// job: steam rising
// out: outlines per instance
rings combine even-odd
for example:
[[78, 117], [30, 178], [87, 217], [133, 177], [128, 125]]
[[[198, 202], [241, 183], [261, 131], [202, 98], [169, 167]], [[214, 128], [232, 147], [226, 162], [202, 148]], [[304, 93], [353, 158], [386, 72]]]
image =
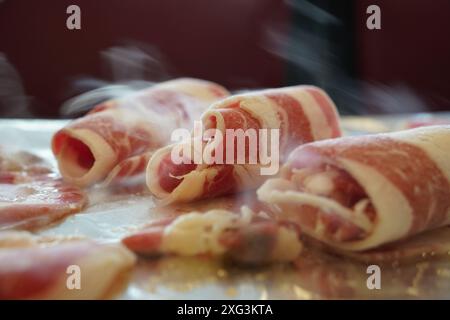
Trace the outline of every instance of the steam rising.
[[85, 78], [75, 81], [74, 88], [95, 88], [68, 100], [61, 106], [60, 113], [63, 116], [75, 116], [88, 111], [97, 104], [103, 101], [123, 97], [132, 93], [151, 86], [156, 82], [164, 81], [169, 78], [168, 65], [162, 55], [157, 49], [141, 44], [131, 44], [133, 45], [116, 46], [106, 49], [100, 53], [105, 71], [113, 81], [109, 82], [93, 79]]
[[[336, 16], [307, 0], [285, 0], [286, 5], [295, 13], [300, 15], [313, 23], [314, 27], [292, 26], [288, 32], [276, 21], [269, 21], [264, 31], [261, 46], [270, 53], [281, 58], [289, 64], [289, 68], [293, 68], [305, 84], [315, 84], [323, 88], [336, 100], [339, 110], [342, 114], [413, 113], [427, 111], [427, 105], [414, 91], [405, 84], [400, 82], [390, 85], [378, 83], [369, 83], [353, 77], [340, 67], [339, 58], [334, 49], [340, 43], [334, 43], [327, 33], [330, 28], [339, 28], [343, 26], [343, 22]], [[166, 80], [174, 76], [174, 72], [170, 65], [162, 54], [154, 47], [139, 43], [131, 43], [121, 46], [115, 46], [100, 52], [105, 72], [113, 81], [107, 82], [90, 79], [82, 79], [75, 82], [74, 86], [80, 88], [95, 88], [67, 101], [61, 108], [61, 115], [73, 117], [87, 111], [93, 106], [105, 100], [121, 97], [150, 86], [154, 83]], [[241, 88], [234, 93], [249, 92], [247, 88]], [[296, 82], [291, 84], [302, 84]]]
[[29, 101], [22, 84], [19, 74], [4, 54], [0, 52], [0, 114], [4, 117], [14, 118], [15, 117], [30, 117], [31, 115], [28, 108], [29, 106]]
[[140, 80], [150, 80], [156, 82], [167, 80], [169, 77], [168, 64], [162, 54], [156, 49], [152, 47], [140, 44], [141, 45], [114, 46], [101, 52], [101, 56], [108, 73], [110, 73], [114, 82], [120, 82]]
[[[289, 85], [305, 83], [315, 84], [325, 89], [335, 101], [341, 114], [414, 113], [427, 111], [427, 104], [418, 94], [404, 83], [400, 82], [391, 84], [369, 83], [349, 75], [347, 71], [341, 68], [339, 58], [334, 49], [340, 45], [327, 34], [331, 28], [342, 28], [343, 22], [339, 18], [308, 0], [284, 0], [294, 14], [301, 15], [303, 21], [312, 22], [301, 26], [292, 25], [287, 32], [283, 21], [266, 20], [261, 43], [263, 49], [284, 60], [300, 80], [291, 80]], [[158, 49], [146, 44], [135, 42], [129, 42], [124, 44], [111, 47], [99, 53], [102, 62], [103, 72], [108, 81], [84, 77], [74, 81], [71, 92], [85, 92], [68, 100], [61, 106], [60, 115], [64, 117], [75, 117], [81, 115], [102, 101], [121, 97], [173, 77], [177, 74], [168, 61]], [[30, 100], [25, 91], [18, 73], [4, 54], [0, 53], [0, 106], [2, 117], [32, 117], [29, 108]], [[248, 92], [244, 87], [235, 93]]]
[[287, 32], [278, 23], [272, 23], [267, 26], [261, 46], [269, 52], [285, 60], [293, 70], [310, 84], [315, 84], [325, 89], [335, 100], [340, 112], [344, 114], [356, 114], [411, 113], [422, 112], [428, 109], [426, 103], [409, 87], [405, 84], [400, 82], [389, 85], [378, 83], [369, 83], [353, 77], [340, 67], [337, 52], [332, 51], [341, 44], [330, 38], [328, 33], [331, 28], [339, 28], [344, 24], [339, 18], [307, 0], [284, 0], [293, 12], [302, 16], [303, 20], [312, 22], [313, 28], [309, 26], [303, 27], [294, 26]]
[[[122, 97], [130, 94], [144, 88], [151, 86], [154, 83], [142, 81], [135, 81], [122, 84], [109, 84], [105, 83], [99, 84], [99, 88], [83, 93], [66, 101], [62, 106], [60, 110], [61, 115], [66, 116], [72, 116], [80, 113], [89, 111], [94, 106], [103, 101]], [[82, 85], [90, 80], [80, 80], [77, 85]]]

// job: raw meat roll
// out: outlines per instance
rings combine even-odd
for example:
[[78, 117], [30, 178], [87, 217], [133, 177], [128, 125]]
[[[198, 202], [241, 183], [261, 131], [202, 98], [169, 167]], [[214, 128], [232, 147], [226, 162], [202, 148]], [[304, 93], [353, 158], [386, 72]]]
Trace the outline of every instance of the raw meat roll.
[[361, 251], [373, 248], [418, 234], [418, 233], [450, 224], [450, 126], [432, 126], [392, 133], [342, 138], [312, 143], [297, 148], [291, 154], [282, 171], [281, 178], [267, 180], [257, 192], [259, 199], [271, 205], [280, 219], [286, 219], [297, 223], [305, 233], [332, 246], [345, 250]]
[[[160, 149], [152, 156], [147, 169], [147, 184], [151, 192], [165, 204], [176, 202], [187, 202], [256, 188], [271, 174], [277, 174], [269, 171], [263, 175], [261, 170], [270, 170], [270, 164], [262, 162], [261, 154], [269, 154], [260, 151], [268, 150], [275, 162], [283, 162], [285, 157], [294, 147], [308, 142], [340, 136], [339, 118], [334, 104], [323, 90], [310, 86], [296, 86], [286, 88], [266, 90], [233, 96], [213, 104], [202, 116], [202, 126], [205, 134], [212, 129], [222, 134], [222, 142], [200, 135], [203, 146], [203, 162], [199, 163], [192, 154], [199, 153], [193, 148], [198, 135], [194, 131], [192, 139]], [[239, 157], [237, 148], [239, 144], [238, 136], [228, 136], [231, 129], [234, 133], [254, 131], [257, 142], [251, 148], [250, 135], [244, 138], [244, 150]], [[187, 159], [178, 164], [173, 159], [173, 151], [183, 149], [192, 150], [191, 155], [182, 154]], [[267, 131], [266, 140], [261, 129], [275, 129], [278, 133], [279, 148], [275, 150], [270, 149], [275, 138]], [[209, 154], [205, 151], [209, 148], [213, 151]]]
[[97, 106], [85, 116], [72, 122], [54, 135], [52, 142], [52, 150], [56, 157], [61, 174], [66, 180], [81, 186], [87, 186], [105, 180], [109, 182], [125, 177], [133, 176], [144, 172], [150, 155], [156, 149], [169, 143], [172, 130], [179, 128], [191, 128], [193, 121], [213, 102], [228, 95], [227, 91], [219, 85], [207, 81], [192, 79], [177, 79], [159, 84], [121, 99], [108, 101]]

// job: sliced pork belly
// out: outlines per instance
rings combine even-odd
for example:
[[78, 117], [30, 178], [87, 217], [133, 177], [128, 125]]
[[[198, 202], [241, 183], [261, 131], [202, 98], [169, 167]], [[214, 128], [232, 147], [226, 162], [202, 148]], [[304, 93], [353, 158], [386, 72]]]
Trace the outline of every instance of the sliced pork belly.
[[184, 214], [178, 217], [168, 218], [153, 222], [140, 230], [124, 238], [123, 243], [131, 250], [139, 254], [150, 256], [165, 254], [172, 254], [182, 256], [196, 256], [201, 255], [221, 257], [246, 265], [258, 265], [273, 262], [285, 262], [294, 260], [300, 253], [302, 246], [299, 239], [298, 230], [291, 225], [278, 223], [271, 219], [254, 214], [250, 209], [244, 207], [241, 213], [236, 213], [225, 210], [211, 210], [203, 213], [195, 212]]
[[0, 147], [0, 229], [33, 229], [45, 226], [70, 214], [78, 212], [83, 209], [87, 202], [87, 195], [77, 187], [69, 183], [63, 182], [47, 163], [41, 158], [25, 151], [15, 150], [8, 150]]
[[[203, 142], [203, 154], [209, 147], [213, 153], [212, 161], [199, 163], [192, 156], [182, 163], [175, 163], [171, 156], [175, 149], [181, 149], [182, 144], [187, 144], [186, 149], [193, 148], [197, 137], [194, 131], [192, 141], [186, 141], [160, 149], [152, 156], [147, 169], [147, 184], [151, 192], [165, 204], [176, 202], [186, 202], [253, 189], [259, 186], [268, 176], [260, 172], [263, 167], [268, 169], [261, 159], [259, 154], [260, 148], [270, 148], [270, 141], [265, 142], [259, 137], [260, 129], [279, 129], [279, 150], [271, 150], [272, 154], [276, 152], [281, 163], [293, 148], [304, 143], [340, 136], [339, 119], [335, 106], [325, 92], [318, 88], [309, 86], [296, 86], [285, 88], [260, 91], [230, 97], [214, 104], [201, 116], [204, 132], [214, 128], [225, 135], [227, 130], [245, 130], [254, 129], [258, 140], [256, 147], [250, 150], [250, 143], [247, 139], [240, 163], [237, 154], [238, 138], [234, 137], [234, 156], [227, 154], [233, 147], [227, 148], [225, 137], [222, 144], [214, 145], [214, 139]], [[222, 157], [218, 156], [217, 150], [222, 150]], [[230, 164], [226, 159], [235, 160]]]
[[[120, 244], [100, 244], [90, 240], [74, 239], [55, 239], [43, 238], [26, 233], [10, 232], [2, 232], [0, 236], [0, 299], [96, 299], [108, 297], [120, 279], [135, 264], [135, 258], [133, 254]], [[71, 282], [69, 278], [74, 272], [73, 266], [77, 267], [80, 272], [80, 285], [79, 289], [66, 285]]]
[[19, 150], [0, 146], [0, 183], [5, 182], [11, 182], [9, 183], [17, 182], [21, 180], [25, 180], [29, 177], [49, 174], [53, 172], [51, 165], [42, 158], [24, 150]]
[[268, 180], [257, 192], [260, 200], [272, 206], [280, 219], [292, 221], [299, 225], [306, 234], [340, 249], [355, 251], [367, 250], [410, 237], [425, 231], [448, 225], [450, 221], [450, 126], [433, 126], [429, 127], [384, 134], [342, 138], [307, 144], [294, 150], [282, 170], [282, 178]]
[[108, 101], [97, 106], [85, 116], [72, 122], [54, 135], [52, 142], [52, 149], [58, 162], [59, 169], [65, 180], [81, 186], [87, 186], [105, 180], [109, 183], [127, 177], [135, 176], [144, 172], [149, 158], [154, 150], [168, 144], [173, 130], [180, 128], [191, 129], [194, 120], [213, 102], [228, 95], [227, 91], [219, 85], [207, 81], [185, 78], [164, 82], [121, 99]]
[[85, 193], [77, 187], [71, 185], [64, 182], [59, 179], [42, 179], [15, 184], [9, 183], [0, 183], [0, 230], [5, 229], [33, 229], [45, 226], [62, 218], [68, 215], [81, 211], [87, 203], [87, 197]]

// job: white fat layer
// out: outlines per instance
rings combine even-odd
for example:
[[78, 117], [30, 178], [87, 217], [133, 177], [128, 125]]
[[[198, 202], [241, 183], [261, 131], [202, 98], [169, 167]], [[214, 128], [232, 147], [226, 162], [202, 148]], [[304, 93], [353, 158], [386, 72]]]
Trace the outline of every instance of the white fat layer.
[[95, 160], [93, 166], [87, 170], [79, 166], [74, 159], [77, 159], [76, 155], [72, 154], [70, 147], [63, 146], [63, 147], [57, 158], [59, 169], [63, 177], [68, 181], [77, 185], [83, 186], [91, 184], [100, 180], [110, 171], [116, 162], [116, 156], [114, 152], [107, 142], [98, 134], [88, 129], [75, 129], [67, 128], [64, 132], [71, 137], [77, 139], [84, 143], [90, 150]]
[[169, 196], [161, 200], [161, 204], [164, 205], [175, 202], [187, 202], [192, 201], [199, 198], [204, 192], [205, 181], [212, 181], [219, 171], [216, 168], [213, 167], [209, 168], [205, 168], [202, 170], [195, 170], [178, 178], [183, 179], [183, 180], [172, 192]]
[[157, 174], [161, 158], [171, 150], [170, 146], [159, 151], [150, 159], [147, 169], [147, 185], [152, 194], [161, 199], [160, 204], [165, 205], [176, 202], [188, 202], [199, 198], [204, 192], [205, 182], [212, 181], [218, 172], [217, 168], [212, 167], [208, 168], [201, 166], [185, 175], [179, 177], [175, 177], [183, 181], [170, 193], [163, 190], [159, 184], [159, 178]]
[[[172, 147], [168, 146], [157, 151], [151, 158], [147, 167], [147, 185], [152, 194], [161, 199], [160, 204], [164, 205], [176, 202], [186, 202], [194, 200], [200, 197], [204, 192], [204, 186], [206, 181], [212, 181], [219, 171], [221, 167], [208, 167], [205, 165], [198, 165], [196, 169], [183, 176], [175, 177], [184, 180], [170, 193], [162, 189], [159, 183], [159, 178], [157, 174], [159, 165], [162, 159], [166, 154], [171, 152]], [[234, 165], [233, 172], [234, 178], [238, 180], [241, 189], [256, 188], [262, 181], [263, 177], [259, 174], [260, 166], [256, 165]]]
[[176, 202], [188, 202], [199, 198], [204, 192], [205, 182], [212, 181], [218, 172], [218, 169], [214, 167], [209, 167], [198, 165], [196, 169], [184, 175], [177, 177], [172, 177], [182, 180], [180, 184], [171, 192], [168, 192], [161, 188], [159, 183], [158, 168], [163, 158], [172, 151], [173, 145], [171, 145], [160, 149], [154, 153], [149, 162], [147, 168], [146, 180], [148, 188], [152, 194], [161, 200], [158, 204], [165, 205]]
[[450, 125], [445, 127], [427, 127], [399, 132], [393, 133], [392, 135], [395, 139], [406, 142], [418, 147], [426, 153], [438, 167], [446, 178], [450, 181]]
[[298, 238], [297, 232], [284, 227], [280, 227], [277, 235], [277, 239], [273, 253], [272, 260], [282, 262], [286, 261], [291, 261], [298, 257], [302, 249], [302, 244]]
[[249, 211], [243, 211], [242, 216], [225, 210], [213, 210], [205, 213], [200, 213], [196, 212], [183, 215], [179, 217], [165, 229], [163, 238], [162, 249], [165, 252], [169, 252], [186, 256], [190, 256], [207, 253], [216, 254], [220, 254], [224, 253], [226, 249], [220, 242], [220, 237], [227, 229], [240, 227], [249, 224], [253, 214]]
[[298, 90], [293, 89], [288, 93], [300, 103], [303, 108], [303, 110], [309, 121], [311, 125], [311, 128], [314, 140], [319, 140], [326, 139], [331, 137], [331, 129], [328, 123], [325, 115], [320, 107], [314, 98], [311, 94], [304, 90]]
[[[226, 131], [225, 124], [222, 114], [218, 111], [213, 108], [210, 108], [203, 114], [202, 119], [203, 124], [207, 123], [208, 120], [212, 117], [214, 117], [216, 121], [216, 125], [215, 128], [223, 133]], [[216, 106], [217, 104], [213, 105]]]
[[376, 170], [368, 166], [352, 160], [344, 159], [339, 159], [338, 162], [342, 168], [348, 172], [365, 190], [377, 214], [373, 231], [369, 236], [362, 240], [346, 243], [336, 244], [344, 249], [351, 250], [364, 250], [376, 247], [382, 244], [397, 240], [407, 235], [413, 222], [412, 209], [407, 199], [401, 191], [391, 182]]
[[[450, 181], [450, 126], [431, 126], [429, 127], [425, 127], [412, 130], [403, 131], [391, 134], [397, 139], [411, 144], [418, 147], [427, 153], [427, 154], [434, 162], [441, 171], [444, 176]], [[443, 225], [450, 224], [450, 207], [447, 211], [447, 219], [441, 224]]]
[[171, 152], [173, 146], [168, 146], [160, 149], [155, 152], [150, 159], [147, 166], [146, 171], [146, 182], [147, 186], [152, 194], [158, 198], [162, 198], [167, 197], [169, 193], [162, 189], [159, 183], [158, 168], [162, 160], [166, 154]]
[[235, 177], [239, 182], [239, 188], [243, 190], [250, 189], [257, 187], [261, 183], [264, 178], [260, 173], [260, 165], [234, 165], [233, 169], [233, 173]]
[[[331, 199], [321, 196], [313, 194], [291, 190], [277, 191], [279, 190], [273, 190], [268, 194], [260, 191], [262, 187], [258, 191], [258, 195], [262, 195], [261, 200], [269, 202], [271, 204], [285, 204], [308, 205], [321, 208], [322, 213], [336, 214], [343, 219], [350, 221], [355, 225], [366, 231], [370, 231], [372, 227], [372, 224], [368, 218], [364, 213], [354, 211], [346, 207]], [[266, 182], [265, 186], [268, 186]]]
[[240, 105], [242, 109], [246, 111], [251, 114], [253, 118], [257, 119], [260, 124], [262, 128], [271, 129], [279, 129], [281, 125], [281, 120], [280, 120], [277, 112], [278, 106], [268, 98], [261, 96], [250, 96], [246, 98], [243, 98]]
[[222, 100], [213, 104], [203, 115], [203, 120], [207, 120], [210, 116], [214, 115], [218, 121], [217, 129], [221, 130], [225, 130], [223, 118], [217, 109], [222, 109], [234, 104], [239, 103], [241, 109], [251, 114], [251, 116], [259, 122], [262, 128], [272, 129], [276, 129], [280, 128], [281, 122], [277, 113], [278, 106], [268, 98], [263, 95], [270, 92], [269, 89], [255, 93], [251, 93], [236, 95]]
[[315, 174], [306, 177], [303, 182], [306, 191], [316, 194], [322, 195], [326, 195], [332, 192], [334, 188], [334, 184], [332, 178], [332, 173], [326, 172], [323, 172]]
[[223, 88], [214, 83], [202, 80], [187, 78], [182, 78], [164, 82], [160, 84], [155, 85], [154, 88], [172, 89], [195, 97], [204, 100], [212, 102], [212, 101], [217, 100], [217, 96], [208, 88], [213, 87], [223, 90], [224, 96], [228, 92]]

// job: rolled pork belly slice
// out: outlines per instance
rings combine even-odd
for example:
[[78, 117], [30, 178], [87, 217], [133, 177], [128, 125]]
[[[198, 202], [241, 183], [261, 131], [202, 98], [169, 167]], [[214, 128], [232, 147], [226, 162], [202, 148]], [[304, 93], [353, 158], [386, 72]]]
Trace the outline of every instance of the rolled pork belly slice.
[[[147, 184], [151, 192], [159, 199], [161, 204], [166, 204], [178, 202], [186, 202], [249, 190], [257, 188], [269, 176], [261, 174], [262, 165], [259, 156], [259, 148], [264, 144], [259, 137], [260, 129], [279, 129], [279, 161], [283, 162], [286, 156], [296, 146], [313, 141], [337, 137], [341, 135], [338, 113], [333, 102], [323, 90], [312, 86], [296, 86], [284, 88], [264, 90], [233, 96], [222, 100], [212, 105], [203, 115], [201, 119], [204, 133], [211, 129], [219, 130], [225, 137], [227, 129], [244, 130], [254, 129], [258, 140], [256, 153], [258, 160], [250, 164], [250, 143], [245, 142], [245, 162], [237, 164], [237, 155], [235, 151], [233, 165], [226, 161], [227, 153], [231, 148], [226, 149], [226, 137], [222, 146], [223, 163], [213, 162], [209, 164], [194, 162], [191, 157], [179, 164], [175, 163], [172, 158], [172, 151], [176, 148], [180, 149], [180, 145], [187, 144], [185, 149], [194, 148], [195, 132], [191, 141], [186, 141], [160, 149], [152, 155], [147, 168]], [[211, 142], [203, 142], [203, 151], [211, 146]], [[239, 142], [235, 136], [234, 141], [235, 150]], [[266, 148], [270, 148], [270, 140], [268, 139]]]
[[432, 126], [416, 129], [382, 134], [341, 138], [313, 143], [298, 147], [292, 152], [282, 170], [281, 177], [268, 180], [257, 191], [258, 199], [272, 206], [279, 219], [286, 219], [299, 225], [303, 232], [338, 249], [358, 252], [379, 247], [389, 243], [408, 238], [425, 231], [448, 225], [450, 221], [450, 126]]
[[80, 186], [87, 186], [104, 181], [110, 182], [119, 180], [145, 172], [149, 157], [154, 150], [168, 144], [173, 130], [180, 128], [191, 129], [193, 123], [211, 103], [227, 96], [228, 92], [223, 87], [211, 82], [187, 78], [181, 78], [158, 84], [148, 89], [140, 91], [120, 99], [107, 101], [98, 105], [86, 115], [72, 122], [55, 134], [52, 140], [52, 150], [57, 160], [60, 172], [65, 179]]

